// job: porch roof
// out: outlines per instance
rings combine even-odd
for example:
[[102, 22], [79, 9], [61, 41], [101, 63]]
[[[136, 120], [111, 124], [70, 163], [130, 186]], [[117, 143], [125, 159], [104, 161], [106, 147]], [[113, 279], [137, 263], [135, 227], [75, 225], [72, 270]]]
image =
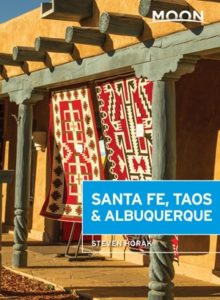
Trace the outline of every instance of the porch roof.
[[[107, 11], [138, 16], [139, 14], [138, 8], [141, 0], [132, 0], [122, 1], [114, 0], [108, 1], [94, 0], [93, 15], [92, 17], [79, 21], [61, 21], [44, 19], [40, 18], [40, 9], [36, 9], [16, 18], [4, 23], [0, 24], [0, 53], [7, 53], [11, 54], [13, 47], [18, 46], [29, 47], [33, 47], [35, 38], [39, 36], [45, 36], [51, 38], [60, 38], [64, 39], [65, 35], [65, 31], [68, 26], [89, 27], [98, 27], [99, 23], [99, 17], [100, 13]], [[62, 65], [62, 64], [75, 62], [76, 60], [103, 55], [106, 53], [131, 46], [135, 44], [140, 44], [140, 41], [157, 40], [161, 37], [168, 36], [174, 33], [182, 31], [186, 31], [188, 27], [192, 28], [196, 25], [188, 25], [185, 23], [166, 22], [165, 24], [161, 23], [152, 23], [152, 19], [148, 17], [143, 17], [145, 24], [144, 31], [141, 37], [124, 36], [113, 34], [107, 35], [107, 39], [104, 47], [78, 44], [76, 44], [75, 52], [73, 56], [67, 53], [49, 53], [53, 66]], [[197, 11], [204, 11], [205, 27], [212, 23], [220, 22], [220, 3], [213, 1], [187, 0], [187, 4]], [[7, 77], [14, 77], [24, 73], [21, 68], [13, 66], [6, 66]], [[28, 62], [28, 73], [46, 68], [43, 62], [36, 62]]]

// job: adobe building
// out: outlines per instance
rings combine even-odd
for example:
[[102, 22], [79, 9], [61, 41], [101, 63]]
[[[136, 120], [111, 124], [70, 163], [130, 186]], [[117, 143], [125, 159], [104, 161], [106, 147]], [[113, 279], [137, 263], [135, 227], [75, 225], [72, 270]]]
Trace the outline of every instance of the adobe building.
[[[215, 180], [220, 179], [220, 39], [220, 3], [212, 1], [189, 0], [185, 1], [143, 0], [112, 1], [92, 0], [77, 1], [73, 0], [53, 0], [53, 2], [43, 4], [41, 9], [34, 10], [0, 25], [0, 66], [1, 70], [0, 95], [1, 166], [5, 169], [16, 169], [14, 184], [2, 187], [3, 201], [2, 217], [4, 230], [14, 230], [15, 239], [13, 263], [19, 266], [26, 265], [26, 239], [27, 231], [30, 238], [52, 242], [66, 239], [69, 233], [66, 223], [57, 221], [80, 220], [81, 215], [79, 199], [81, 180], [86, 179], [130, 179], [134, 180], [163, 179], [206, 179]], [[219, 283], [220, 257], [217, 253], [220, 249], [220, 240], [218, 236], [180, 236], [179, 250], [188, 253], [180, 255], [180, 264], [175, 266], [175, 272], [198, 278]], [[173, 10], [178, 12], [178, 18], [183, 10], [189, 12], [183, 21], [164, 20], [159, 22], [152, 19], [153, 11], [168, 11]], [[76, 100], [77, 113], [66, 107], [59, 111], [59, 105]], [[67, 173], [71, 192], [67, 195], [61, 187]], [[74, 153], [77, 162], [67, 171], [68, 165], [63, 166]], [[195, 12], [205, 19], [195, 22], [187, 20]], [[66, 140], [62, 140], [62, 121], [67, 119]], [[66, 198], [75, 199], [74, 205], [61, 201]], [[142, 133], [138, 138], [135, 132], [139, 123]], [[141, 254], [137, 254], [135, 261], [142, 263]], [[100, 142], [106, 157], [101, 157]], [[174, 275], [170, 267], [170, 282]], [[160, 244], [160, 237], [156, 237], [155, 242]], [[71, 152], [69, 143], [73, 143], [74, 147]], [[122, 255], [127, 259], [131, 259], [131, 255]], [[43, 206], [44, 216], [39, 216]]]

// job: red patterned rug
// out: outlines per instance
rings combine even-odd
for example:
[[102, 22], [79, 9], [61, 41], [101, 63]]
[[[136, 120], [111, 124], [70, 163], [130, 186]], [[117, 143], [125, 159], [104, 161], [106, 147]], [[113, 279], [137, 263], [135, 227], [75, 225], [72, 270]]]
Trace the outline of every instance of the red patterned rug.
[[[153, 83], [145, 78], [127, 77], [98, 83], [96, 87], [98, 98], [101, 120], [107, 153], [107, 157], [110, 168], [109, 167], [110, 178], [114, 180], [150, 180], [152, 173], [152, 101]], [[178, 239], [176, 235], [172, 240], [174, 255], [174, 259], [178, 262]], [[148, 252], [149, 245], [146, 247], [130, 247], [131, 251]], [[135, 243], [136, 236], [129, 235], [125, 238]], [[139, 241], [149, 240], [148, 236], [138, 236]]]
[[152, 151], [152, 119], [151, 112], [153, 83], [144, 78], [129, 77], [131, 78], [124, 78], [98, 83], [96, 87], [98, 98], [101, 120], [107, 153], [108, 162], [110, 166], [109, 171], [110, 179], [119, 180], [144, 180], [151, 179]]
[[174, 237], [173, 235], [172, 241], [174, 256], [174, 260], [177, 262], [179, 262], [179, 240], [177, 235], [175, 235]]
[[92, 106], [90, 91], [87, 86], [61, 91], [53, 92], [50, 105], [51, 111], [49, 136], [50, 144], [49, 150], [51, 155], [51, 183], [49, 193], [41, 211], [41, 215], [54, 219], [58, 219], [64, 221], [81, 222], [82, 214], [81, 204], [82, 202], [82, 180], [98, 180], [103, 178], [95, 121]]

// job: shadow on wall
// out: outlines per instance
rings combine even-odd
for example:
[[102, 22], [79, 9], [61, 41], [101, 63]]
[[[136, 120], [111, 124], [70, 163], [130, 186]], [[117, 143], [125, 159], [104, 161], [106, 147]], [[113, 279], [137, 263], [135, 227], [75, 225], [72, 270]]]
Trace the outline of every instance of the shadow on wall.
[[[209, 253], [210, 245], [210, 237], [207, 235], [203, 236], [179, 236], [179, 250], [181, 255], [193, 255], [198, 255], [198, 251], [202, 255]], [[183, 253], [181, 254], [181, 252], [185, 252], [187, 253]]]
[[[16, 119], [12, 116], [18, 116], [18, 108], [16, 104], [8, 101], [8, 99], [5, 99], [5, 114], [4, 137], [4, 161], [3, 163], [4, 169], [11, 169], [15, 170], [16, 166], [16, 153], [17, 131], [17, 126]], [[13, 228], [14, 220], [13, 222], [14, 216], [14, 204], [15, 182], [15, 177], [14, 175], [12, 183], [6, 186], [6, 190], [4, 191], [3, 204], [3, 220], [4, 224], [3, 229], [7, 231]]]
[[[32, 158], [32, 170], [31, 191], [33, 199], [31, 219], [32, 223], [29, 229], [33, 228], [38, 231], [43, 232], [43, 240], [47, 242], [56, 242], [59, 238], [60, 226], [59, 222], [45, 218], [40, 215], [40, 211], [47, 196], [48, 191], [50, 187], [51, 173], [50, 160], [51, 158], [47, 147], [47, 152], [36, 151], [36, 149], [33, 145]], [[33, 131], [40, 132], [46, 132], [48, 137], [49, 125], [49, 103], [47, 98], [42, 101], [38, 102], [34, 107], [33, 116]], [[41, 222], [45, 223], [44, 224], [44, 228], [42, 228]], [[38, 224], [36, 221], [37, 219], [41, 220]]]
[[[198, 63], [195, 72], [184, 76], [176, 83], [177, 113], [177, 179], [202, 180], [210, 180], [217, 179], [220, 170], [220, 166], [217, 162], [219, 159], [216, 154], [217, 147], [220, 142], [218, 139], [218, 133], [220, 129], [220, 103], [219, 99], [220, 89], [220, 61], [202, 60]], [[180, 236], [180, 243], [181, 251], [186, 251], [209, 252], [210, 244], [210, 236]], [[220, 254], [216, 255], [215, 269], [220, 270]], [[217, 251], [220, 251], [220, 240], [218, 236], [217, 247]]]
[[182, 77], [176, 84], [177, 110], [177, 179], [206, 180], [210, 180], [214, 179], [217, 140], [218, 132], [220, 129], [220, 103], [219, 99], [220, 89], [220, 62], [204, 60], [199, 62], [194, 73]]

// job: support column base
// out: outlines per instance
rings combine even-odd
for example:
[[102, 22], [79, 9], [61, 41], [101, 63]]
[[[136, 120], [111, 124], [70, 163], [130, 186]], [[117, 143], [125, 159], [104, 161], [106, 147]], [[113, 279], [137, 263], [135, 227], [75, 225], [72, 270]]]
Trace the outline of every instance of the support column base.
[[174, 295], [171, 291], [170, 293], [159, 291], [149, 291], [148, 296], [148, 300], [172, 300], [174, 299]]
[[27, 260], [28, 256], [27, 255], [27, 251], [14, 251], [12, 257], [12, 266], [20, 268], [25, 267], [27, 267]]

